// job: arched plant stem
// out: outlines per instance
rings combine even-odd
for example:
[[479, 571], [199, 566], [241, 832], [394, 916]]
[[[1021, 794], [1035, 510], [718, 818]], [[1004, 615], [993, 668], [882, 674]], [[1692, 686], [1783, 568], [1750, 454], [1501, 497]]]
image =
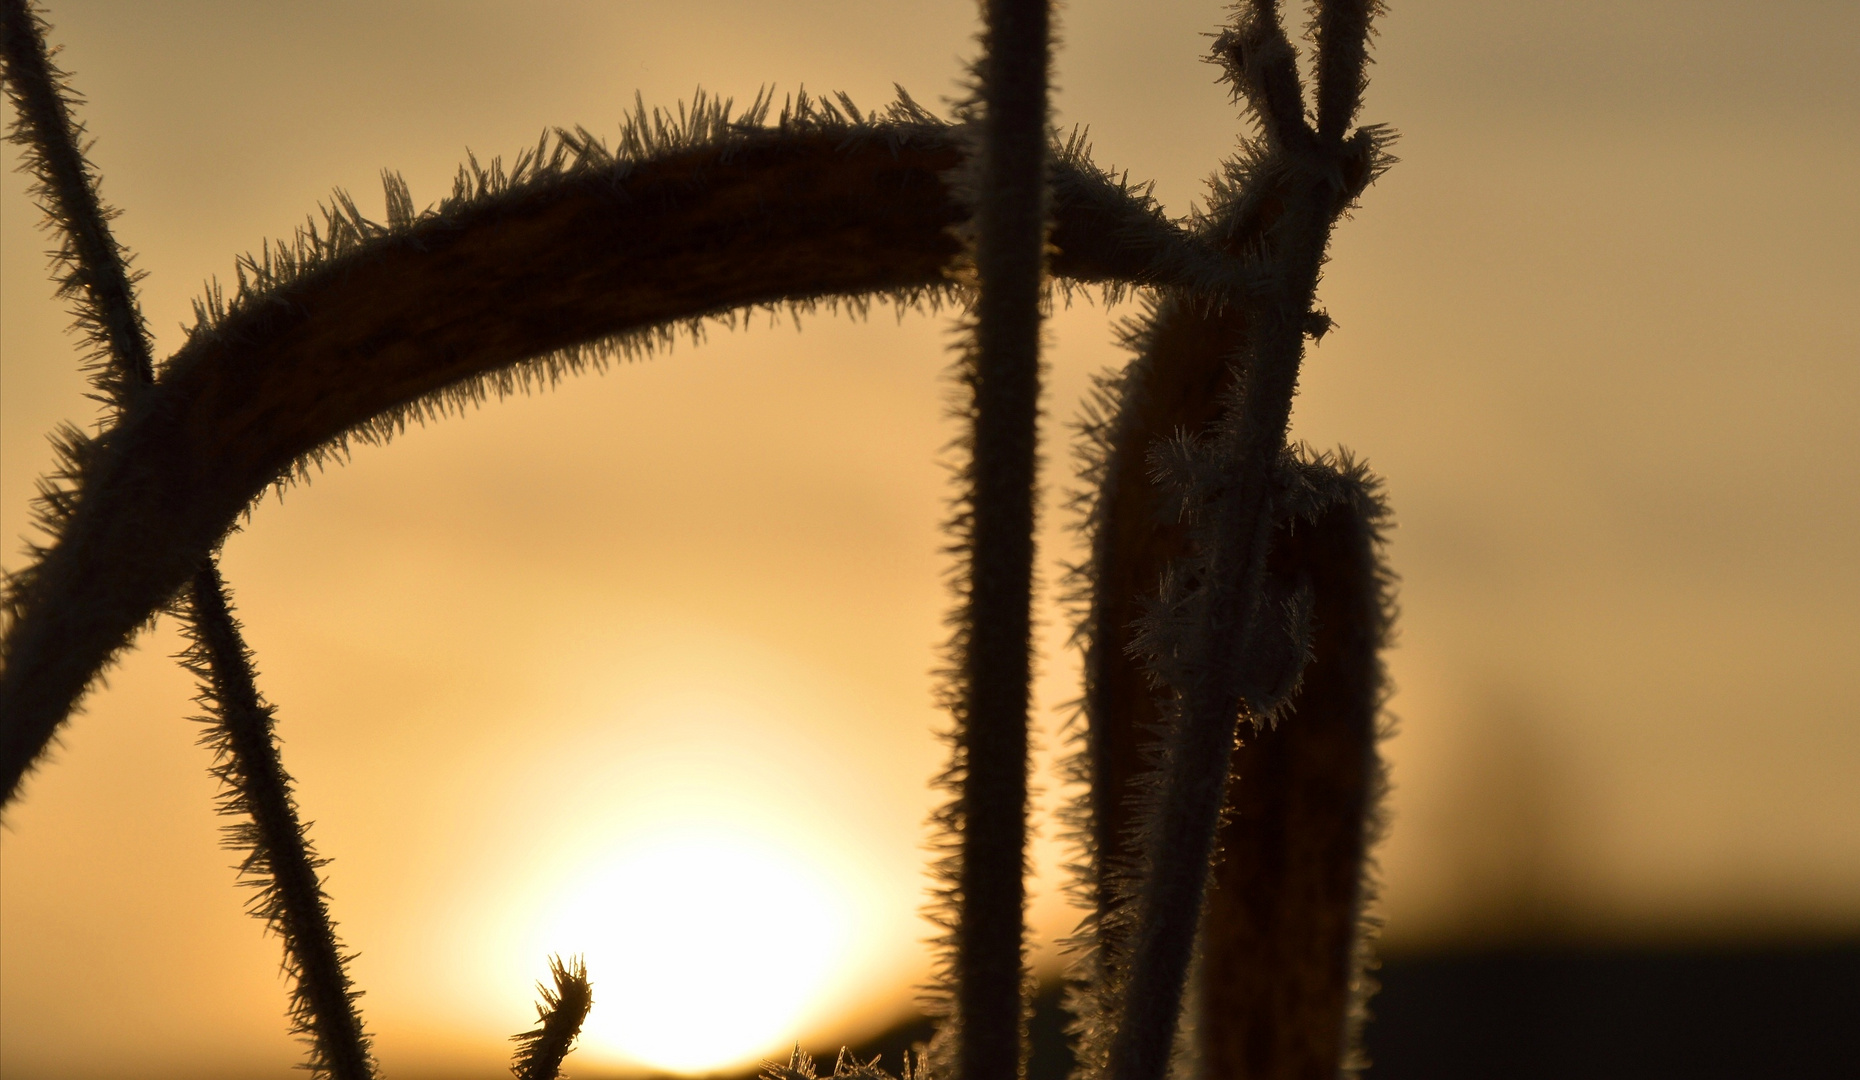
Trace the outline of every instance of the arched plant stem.
[[[640, 161], [569, 169], [484, 195], [438, 215], [378, 227], [345, 209], [331, 212], [329, 228], [350, 246], [282, 284], [242, 294], [229, 311], [209, 317], [115, 426], [73, 447], [54, 543], [9, 584], [6, 633], [0, 649], [0, 787], [7, 801], [90, 681], [146, 618], [174, 597], [258, 494], [341, 448], [346, 438], [383, 439], [405, 424], [662, 342], [678, 325], [752, 306], [891, 296], [908, 303], [949, 287], [944, 273], [960, 246], [947, 230], [967, 216], [945, 177], [963, 163], [961, 140], [946, 125], [924, 122], [794, 130], [766, 129]], [[1054, 244], [1053, 270], [1077, 282], [1175, 281], [1191, 289], [1221, 290], [1234, 265], [1164, 221], [1154, 206], [1075, 161], [1056, 172]]]
[[985, 53], [979, 68], [982, 109], [980, 157], [975, 164], [975, 261], [979, 290], [974, 309], [973, 341], [962, 371], [973, 397], [966, 536], [969, 576], [961, 622], [957, 698], [959, 860], [955, 938], [955, 1017], [958, 1027], [957, 1076], [962, 1080], [1016, 1080], [1024, 1070], [1024, 922], [1031, 619], [1042, 293], [1047, 229], [1047, 84], [1050, 10], [1047, 0], [989, 0], [985, 5]]

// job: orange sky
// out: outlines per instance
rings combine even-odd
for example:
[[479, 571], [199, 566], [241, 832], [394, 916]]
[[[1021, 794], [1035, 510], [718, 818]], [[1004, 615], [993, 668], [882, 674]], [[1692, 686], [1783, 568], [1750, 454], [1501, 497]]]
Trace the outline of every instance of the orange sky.
[[[1418, 948], [1513, 934], [1618, 939], [1860, 931], [1860, 578], [1852, 541], [1860, 522], [1859, 210], [1860, 15], [1851, 3], [1407, 3], [1385, 22], [1367, 116], [1402, 130], [1401, 161], [1339, 233], [1320, 300], [1340, 325], [1310, 356], [1294, 434], [1320, 446], [1348, 444], [1387, 477], [1399, 524], [1391, 555], [1403, 578], [1393, 834], [1382, 852], [1390, 948]], [[930, 672], [942, 637], [946, 318], [878, 313], [733, 333], [410, 433], [263, 504], [223, 557], [317, 842], [387, 1074], [497, 1074], [550, 950], [589, 951], [598, 1001], [581, 1072], [639, 1057], [680, 1065], [677, 1015], [731, 1012], [747, 1055], [801, 1032], [827, 1036], [901, 1009], [926, 968], [921, 902], [926, 779], [941, 766]], [[124, 241], [137, 252], [160, 353], [173, 350], [199, 284], [342, 185], [379, 215], [378, 169], [400, 169], [421, 205], [440, 196], [464, 151], [514, 153], [548, 123], [612, 132], [634, 93], [669, 104], [700, 86], [746, 101], [761, 84], [844, 90], [873, 108], [900, 82], [926, 104], [950, 95], [976, 19], [969, 3], [321, 3], [68, 1], [52, 8]], [[14, 1077], [292, 1075], [276, 944], [242, 914], [167, 620], [96, 694], [0, 833], [0, 1073]], [[1172, 212], [1184, 212], [1240, 127], [1200, 56], [1219, 5], [1075, 2], [1064, 7], [1058, 120], [1090, 124], [1099, 160], [1153, 179]], [[0, 183], [0, 537], [20, 537], [52, 424], [91, 417], [19, 175]], [[1091, 373], [1120, 360], [1107, 325], [1132, 311], [1079, 305], [1053, 320], [1047, 432], [1046, 581], [1074, 551], [1059, 504], [1071, 471], [1066, 427]], [[700, 965], [713, 985], [667, 983], [631, 926], [681, 912], [752, 930]], [[1049, 595], [1040, 694], [1048, 747], [1077, 669]], [[1033, 911], [1042, 964], [1071, 923], [1047, 826]], [[641, 880], [688, 880], [694, 897], [671, 907]], [[650, 1046], [625, 1020], [671, 1007]]]

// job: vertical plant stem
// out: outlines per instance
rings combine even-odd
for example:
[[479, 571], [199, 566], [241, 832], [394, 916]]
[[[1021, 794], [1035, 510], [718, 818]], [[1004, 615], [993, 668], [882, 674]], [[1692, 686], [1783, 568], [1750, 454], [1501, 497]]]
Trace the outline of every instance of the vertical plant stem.
[[985, 52], [980, 71], [984, 113], [976, 205], [976, 264], [979, 280], [970, 381], [974, 393], [966, 644], [961, 660], [963, 712], [958, 751], [966, 770], [962, 780], [958, 926], [956, 934], [956, 1016], [960, 1034], [958, 1069], [961, 1080], [1016, 1080], [1023, 1070], [1023, 942], [1033, 542], [1043, 265], [1046, 228], [1047, 87], [1049, 24], [1048, 0], [991, 0], [986, 5]]
[[1224, 418], [1212, 452], [1222, 477], [1218, 492], [1200, 509], [1211, 525], [1204, 539], [1201, 622], [1179, 645], [1189, 654], [1174, 666], [1195, 675], [1176, 688], [1179, 713], [1166, 742], [1162, 788], [1150, 820], [1132, 959], [1108, 1064], [1113, 1080], [1162, 1080], [1169, 1068], [1186, 984], [1206, 899], [1210, 867], [1241, 712], [1247, 705], [1243, 659], [1258, 654], [1274, 614], [1266, 602], [1266, 560], [1272, 542], [1274, 480], [1284, 446], [1315, 290], [1331, 226], [1346, 200], [1332, 178], [1343, 173], [1334, 151], [1328, 154], [1306, 122], [1294, 56], [1271, 0], [1254, 0], [1217, 47], [1260, 119], [1279, 171], [1289, 178], [1262, 250], [1272, 287], [1246, 302], [1250, 326], [1244, 392], [1237, 415]]
[[[1255, 654], [1272, 613], [1264, 602], [1265, 562], [1270, 546], [1272, 519], [1271, 483], [1284, 443], [1302, 350], [1302, 314], [1309, 303], [1329, 222], [1320, 219], [1320, 228], [1286, 252], [1289, 278], [1285, 292], [1264, 306], [1257, 321], [1242, 416], [1228, 421], [1230, 491], [1208, 510], [1215, 518], [1207, 558], [1205, 622], [1186, 644], [1198, 653], [1190, 666], [1207, 674], [1182, 691], [1178, 719], [1167, 740], [1163, 786], [1156, 808], [1138, 901], [1137, 928], [1120, 1021], [1111, 1049], [1110, 1068], [1114, 1080], [1159, 1080], [1166, 1075], [1203, 908], [1216, 835], [1244, 694], [1239, 658]], [[1315, 209], [1311, 199], [1291, 199], [1287, 215]]]
[[230, 607], [218, 569], [208, 563], [193, 580], [190, 629], [195, 646], [190, 660], [208, 683], [202, 698], [213, 714], [207, 740], [220, 755], [215, 771], [231, 790], [223, 809], [248, 816], [249, 822], [230, 828], [230, 842], [249, 851], [241, 872], [254, 876], [261, 890], [253, 908], [284, 940], [287, 969], [295, 979], [293, 1013], [298, 1030], [310, 1040], [312, 1072], [341, 1080], [369, 1080], [373, 1070], [366, 1036], [321, 884], [316, 871], [320, 862], [306, 837], [278, 751], [271, 710], [258, 693], [248, 651]]
[[1080, 765], [1089, 787], [1080, 818], [1092, 914], [1082, 936], [1091, 950], [1082, 957], [1074, 1003], [1079, 1050], [1093, 1077], [1102, 1075], [1107, 1050], [1117, 1025], [1136, 923], [1135, 904], [1152, 799], [1153, 742], [1172, 717], [1147, 668], [1139, 632], [1168, 565], [1193, 554], [1190, 525], [1169, 510], [1167, 492], [1153, 479], [1149, 450], [1171, 437], [1204, 438], [1234, 396], [1232, 359], [1248, 346], [1246, 314], [1233, 304], [1217, 308], [1165, 293], [1126, 331], [1125, 343], [1136, 354], [1087, 425], [1089, 480], [1099, 489], [1087, 523], [1091, 538], [1090, 605], [1083, 625], [1086, 735]]

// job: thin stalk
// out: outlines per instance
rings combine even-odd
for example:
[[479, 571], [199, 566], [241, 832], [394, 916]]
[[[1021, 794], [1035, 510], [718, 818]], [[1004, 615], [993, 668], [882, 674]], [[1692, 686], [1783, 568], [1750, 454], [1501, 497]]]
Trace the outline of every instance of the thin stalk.
[[229, 845], [248, 851], [241, 869], [261, 890], [251, 909], [284, 940], [287, 971], [294, 980], [292, 1011], [295, 1025], [311, 1044], [310, 1066], [315, 1074], [342, 1080], [368, 1080], [373, 1074], [368, 1038], [354, 1004], [358, 993], [353, 990], [316, 869], [322, 864], [304, 833], [272, 724], [272, 709], [259, 695], [249, 652], [229, 604], [219, 571], [209, 562], [192, 581], [189, 664], [207, 683], [200, 700], [208, 707], [210, 727], [203, 740], [216, 751], [215, 773], [228, 788], [221, 812], [249, 817], [249, 821], [228, 828]]
[[[1125, 331], [1124, 344], [1136, 355], [1086, 416], [1086, 482], [1096, 488], [1085, 523], [1091, 542], [1088, 606], [1082, 612], [1085, 731], [1074, 767], [1088, 786], [1074, 812], [1086, 875], [1079, 892], [1093, 911], [1080, 936], [1082, 953], [1073, 997], [1074, 1029], [1087, 1076], [1101, 1077], [1116, 1024], [1136, 926], [1135, 898], [1155, 793], [1156, 739], [1173, 715], [1155, 692], [1155, 674], [1146, 668], [1142, 629], [1167, 567], [1193, 554], [1194, 529], [1169, 509], [1169, 493], [1153, 479], [1149, 450], [1174, 436], [1200, 440], [1232, 399], [1233, 359], [1248, 346], [1246, 314], [1233, 304], [1217, 308], [1167, 293]], [[1252, 231], [1236, 248], [1257, 246], [1258, 234]]]
[[[1255, 323], [1256, 336], [1243, 415], [1228, 433], [1234, 442], [1229, 492], [1215, 507], [1211, 542], [1207, 552], [1205, 623], [1189, 637], [1190, 666], [1206, 674], [1181, 691], [1180, 711], [1165, 747], [1166, 772], [1150, 828], [1151, 848], [1145, 853], [1130, 971], [1109, 1065], [1114, 1080], [1159, 1080], [1166, 1075], [1203, 908], [1220, 811], [1225, 799], [1231, 754], [1245, 701], [1243, 671], [1227, 658], [1253, 656], [1273, 614], [1263, 598], [1272, 521], [1271, 483], [1283, 447], [1302, 349], [1302, 324], [1272, 313]], [[1300, 260], [1307, 304], [1325, 232], [1320, 232]]]
[[[1271, 484], [1283, 450], [1302, 349], [1302, 323], [1273, 312], [1253, 325], [1256, 336], [1242, 417], [1231, 425], [1230, 491], [1211, 509], [1214, 517], [1206, 558], [1204, 622], [1185, 642], [1193, 652], [1186, 666], [1205, 674], [1182, 689], [1178, 717], [1165, 742], [1165, 775], [1149, 829], [1150, 849], [1145, 853], [1129, 975], [1109, 1063], [1114, 1080], [1159, 1080], [1166, 1075], [1203, 908], [1221, 807], [1225, 801], [1232, 751], [1245, 702], [1244, 670], [1229, 658], [1255, 655], [1275, 613], [1265, 601], [1265, 563], [1271, 540], [1272, 513]], [[1313, 288], [1327, 223], [1300, 260], [1306, 303]]]
[[1047, 0], [991, 0], [986, 6], [985, 52], [980, 71], [984, 109], [976, 207], [975, 263], [980, 286], [975, 312], [973, 357], [967, 374], [973, 393], [968, 594], [960, 672], [962, 701], [958, 752], [963, 766], [954, 1003], [960, 1039], [957, 1061], [960, 1080], [1017, 1080], [1024, 1070], [1024, 916], [1032, 577], [1042, 292], [1047, 221], [1047, 85], [1050, 13]]
[[[1137, 925], [1130, 971], [1108, 1063], [1113, 1080], [1161, 1080], [1167, 1073], [1203, 905], [1220, 808], [1225, 800], [1229, 761], [1242, 705], [1239, 681], [1220, 677], [1187, 698], [1166, 746], [1167, 771], [1151, 828], [1153, 837], [1138, 898]], [[1258, 566], [1265, 550], [1261, 530], [1240, 527], [1262, 523], [1263, 493], [1248, 500], [1244, 487], [1223, 533], [1236, 542], [1232, 560], [1211, 559], [1211, 572], [1241, 578], [1210, 603], [1216, 616], [1198, 637], [1202, 650], [1214, 656], [1241, 656], [1258, 620], [1245, 608], [1257, 605]]]
[[113, 237], [107, 223], [115, 213], [100, 200], [95, 169], [82, 152], [83, 126], [72, 117], [72, 96], [65, 85], [66, 75], [54, 65], [45, 39], [46, 23], [27, 0], [0, 0], [0, 56], [4, 57], [6, 90], [18, 113], [12, 139], [26, 149], [27, 164], [37, 179], [36, 193], [51, 224], [62, 234], [64, 244], [56, 259], [63, 273], [59, 292], [77, 298], [80, 323], [98, 347], [99, 385], [113, 400], [122, 398], [129, 386], [145, 386], [153, 381], [153, 365], [147, 329], [136, 304], [128, 256]]

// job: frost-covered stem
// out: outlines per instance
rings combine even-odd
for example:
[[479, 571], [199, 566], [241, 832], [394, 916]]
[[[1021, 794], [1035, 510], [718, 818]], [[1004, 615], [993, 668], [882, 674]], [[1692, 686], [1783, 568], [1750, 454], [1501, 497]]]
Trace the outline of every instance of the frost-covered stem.
[[584, 963], [578, 958], [570, 967], [559, 957], [551, 957], [550, 966], [554, 987], [537, 986], [543, 1002], [537, 1006], [539, 1026], [511, 1038], [518, 1044], [511, 1071], [520, 1080], [557, 1080], [563, 1062], [575, 1043], [592, 1003], [591, 988]]
[[366, 1033], [354, 1005], [355, 998], [316, 869], [320, 862], [307, 840], [278, 751], [270, 708], [258, 694], [249, 653], [231, 610], [217, 569], [208, 563], [192, 581], [189, 628], [195, 643], [193, 665], [209, 682], [203, 699], [210, 707], [212, 726], [206, 739], [222, 755], [216, 771], [233, 790], [224, 810], [249, 817], [249, 826], [232, 826], [233, 843], [250, 849], [243, 870], [253, 876], [262, 891], [254, 909], [284, 940], [287, 968], [295, 978], [293, 1011], [296, 1024], [312, 1043], [311, 1068], [336, 1080], [369, 1080], [373, 1072]]
[[1296, 51], [1287, 37], [1279, 16], [1279, 0], [1246, 0], [1238, 26], [1217, 38], [1216, 55], [1228, 65], [1229, 75], [1260, 120], [1265, 134], [1282, 148], [1297, 151], [1306, 150], [1314, 137], [1306, 121], [1304, 90], [1296, 64]]
[[[433, 415], [539, 377], [550, 381], [578, 360], [526, 370], [518, 365], [618, 337], [634, 345], [669, 335], [686, 321], [746, 307], [846, 297], [934, 295], [959, 247], [948, 231], [966, 215], [947, 179], [962, 163], [964, 146], [951, 128], [927, 120], [840, 129], [753, 130], [714, 144], [675, 148], [656, 157], [562, 170], [394, 229], [331, 214], [330, 233], [365, 236], [297, 278], [256, 289], [221, 318], [207, 319], [168, 362], [155, 386], [84, 450], [54, 542], [9, 583], [0, 653], [0, 791], [7, 803], [90, 682], [148, 615], [175, 596], [255, 496], [348, 437], [382, 438], [411, 416]], [[1169, 224], [1152, 205], [1077, 163], [1056, 163], [1052, 270], [1075, 281], [1169, 282], [1193, 289], [1217, 283], [1204, 244]]]
[[[1094, 912], [1088, 935], [1092, 952], [1085, 969], [1098, 972], [1083, 987], [1079, 1034], [1096, 1049], [1108, 1038], [1117, 1006], [1115, 981], [1126, 969], [1134, 923], [1132, 875], [1141, 860], [1140, 827], [1146, 816], [1152, 758], [1146, 745], [1168, 720], [1144, 661], [1140, 632], [1167, 566], [1192, 554], [1189, 524], [1169, 514], [1165, 490], [1153, 480], [1149, 450], [1175, 436], [1201, 437], [1219, 418], [1232, 395], [1233, 360], [1249, 344], [1246, 313], [1237, 307], [1200, 304], [1179, 294], [1164, 294], [1127, 334], [1126, 343], [1137, 355], [1087, 418], [1088, 482], [1097, 489], [1090, 507], [1089, 607], [1080, 628], [1085, 686], [1081, 705], [1087, 722], [1076, 768], [1089, 785], [1076, 813], [1088, 875], [1084, 893]], [[1243, 250], [1258, 246], [1257, 230], [1245, 232], [1233, 246]]]
[[1331, 225], [1342, 204], [1326, 180], [1336, 163], [1320, 159], [1315, 133], [1305, 124], [1292, 52], [1277, 21], [1276, 4], [1256, 0], [1247, 22], [1218, 45], [1232, 50], [1234, 73], [1297, 182], [1285, 187], [1280, 215], [1269, 231], [1267, 257], [1275, 268], [1274, 289], [1247, 304], [1253, 314], [1242, 413], [1225, 421], [1226, 491], [1206, 510], [1213, 518], [1207, 553], [1205, 624], [1191, 631], [1184, 646], [1196, 653], [1183, 668], [1201, 673], [1190, 685], [1176, 688], [1180, 698], [1178, 721], [1167, 737], [1162, 788], [1148, 832], [1129, 975], [1108, 1062], [1113, 1080], [1161, 1080], [1167, 1073], [1208, 886], [1209, 869], [1246, 687], [1239, 659], [1257, 654], [1273, 614], [1265, 600], [1265, 568], [1272, 535], [1272, 483], [1283, 450], [1311, 306]]
[[979, 283], [969, 381], [974, 394], [969, 535], [970, 576], [961, 663], [961, 826], [955, 966], [959, 1080], [1016, 1080], [1023, 1068], [1023, 925], [1027, 792], [1032, 573], [1042, 290], [1046, 228], [1047, 87], [1049, 20], [1048, 0], [991, 0], [986, 5], [985, 53], [980, 70], [984, 108], [977, 186], [975, 259]]
[[[154, 381], [150, 344], [134, 292], [127, 254], [116, 241], [107, 223], [114, 213], [100, 200], [95, 173], [79, 141], [83, 128], [74, 120], [64, 74], [53, 63], [44, 37], [48, 25], [26, 0], [0, 0], [0, 51], [6, 92], [17, 112], [10, 138], [22, 147], [47, 224], [59, 234], [61, 244], [55, 257], [59, 294], [75, 299], [77, 325], [95, 345], [93, 380], [107, 402], [120, 412]], [[0, 806], [13, 799], [24, 776], [61, 719], [30, 709], [0, 708]], [[14, 582], [6, 583], [8, 642], [19, 615]], [[61, 518], [69, 513], [70, 504], [47, 498], [49, 512]], [[10, 669], [14, 651], [0, 646], [0, 657], [9, 663], [0, 672], [0, 687]], [[94, 669], [72, 687], [78, 691], [94, 676]]]
[[1205, 895], [1215, 833], [1227, 785], [1230, 756], [1242, 705], [1242, 684], [1235, 664], [1221, 659], [1246, 656], [1262, 628], [1264, 560], [1270, 537], [1269, 482], [1283, 444], [1301, 344], [1295, 337], [1289, 356], [1269, 332], [1262, 335], [1255, 382], [1249, 384], [1243, 433], [1246, 443], [1233, 496], [1219, 507], [1215, 549], [1209, 557], [1209, 622], [1190, 640], [1202, 656], [1195, 666], [1209, 673], [1185, 695], [1177, 724], [1168, 736], [1167, 767], [1144, 861], [1146, 873], [1140, 887], [1130, 970], [1109, 1061], [1113, 1080], [1161, 1080], [1167, 1073]]
[[6, 88], [18, 114], [13, 139], [24, 146], [48, 215], [64, 232], [69, 246], [64, 262], [69, 276], [60, 288], [81, 294], [81, 314], [104, 345], [109, 361], [101, 383], [119, 397], [128, 386], [145, 385], [154, 380], [150, 343], [135, 301], [129, 267], [107, 224], [110, 214], [98, 194], [94, 169], [86, 159], [59, 70], [54, 65], [43, 34], [48, 25], [26, 0], [0, 0], [0, 55], [4, 56]]

